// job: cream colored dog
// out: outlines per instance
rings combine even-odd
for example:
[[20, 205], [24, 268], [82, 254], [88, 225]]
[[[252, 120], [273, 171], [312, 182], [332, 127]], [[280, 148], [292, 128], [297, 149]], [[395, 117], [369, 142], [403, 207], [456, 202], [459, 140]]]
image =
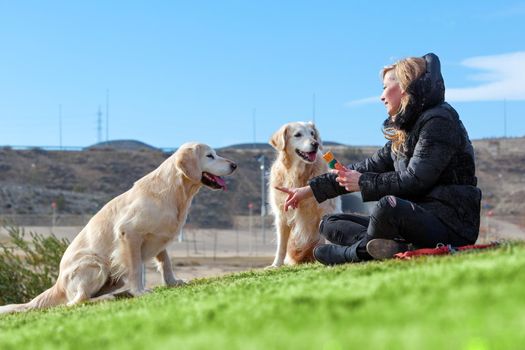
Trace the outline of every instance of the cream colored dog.
[[219, 156], [207, 145], [195, 143], [188, 143], [183, 145], [156, 169], [136, 182], [131, 189], [110, 201], [93, 217], [68, 247], [61, 260], [60, 271], [56, 284], [26, 304], [14, 304], [0, 307], [0, 313], [6, 313], [53, 306], [62, 304], [73, 305], [86, 301], [112, 299], [121, 292], [137, 297], [146, 291], [142, 279], [142, 262], [155, 258], [160, 272], [166, 285], [175, 286], [184, 283], [175, 278], [166, 248], [171, 241], [178, 235], [185, 222], [192, 199], [203, 185], [216, 189], [225, 188], [225, 182], [220, 176], [231, 174], [237, 167], [235, 163]]
[[293, 265], [294, 264], [313, 261], [313, 248], [321, 242], [319, 232], [319, 225], [323, 215], [341, 211], [341, 203], [339, 198], [328, 200], [320, 204], [313, 198], [302, 201], [296, 210], [284, 211], [284, 205], [288, 195], [276, 189], [276, 187], [283, 187], [294, 188], [306, 186], [311, 178], [329, 172], [328, 166], [322, 158], [320, 151], [322, 144], [318, 131], [312, 122], [294, 122], [283, 125], [270, 139], [270, 143], [278, 152], [277, 157], [271, 168], [269, 190], [269, 198], [272, 212], [275, 217], [275, 224], [277, 235], [277, 250], [272, 267], [277, 267], [283, 264]]

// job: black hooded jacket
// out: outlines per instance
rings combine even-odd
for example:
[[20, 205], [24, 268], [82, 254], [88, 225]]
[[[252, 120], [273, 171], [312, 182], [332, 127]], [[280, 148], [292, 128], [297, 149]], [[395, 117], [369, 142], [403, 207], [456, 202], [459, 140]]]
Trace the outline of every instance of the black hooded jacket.
[[[374, 201], [388, 195], [392, 195], [411, 201], [432, 212], [448, 227], [468, 243], [474, 243], [478, 236], [480, 220], [480, 210], [481, 192], [476, 186], [474, 151], [465, 129], [457, 113], [444, 99], [445, 90], [438, 57], [431, 53], [424, 56], [427, 64], [426, 72], [412, 83], [407, 89], [412, 98], [403, 114], [397, 115], [394, 123], [387, 119], [384, 126], [392, 126], [407, 132], [407, 138], [402, 151], [395, 154], [391, 149], [391, 142], [388, 142], [371, 157], [361, 162], [349, 165], [348, 169], [353, 169], [362, 173], [359, 183], [363, 201]], [[309, 184], [317, 201], [320, 202], [348, 192], [336, 182], [334, 174], [325, 174], [310, 180]]]

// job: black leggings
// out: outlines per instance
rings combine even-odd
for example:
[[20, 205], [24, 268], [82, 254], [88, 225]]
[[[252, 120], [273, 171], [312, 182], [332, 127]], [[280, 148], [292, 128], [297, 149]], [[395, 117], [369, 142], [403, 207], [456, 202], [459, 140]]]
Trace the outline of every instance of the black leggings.
[[336, 214], [324, 216], [320, 224], [320, 234], [331, 242], [336, 244], [350, 246], [358, 243], [357, 255], [362, 258], [370, 258], [366, 252], [366, 243], [375, 238], [382, 238], [406, 241], [419, 248], [434, 248], [438, 243], [449, 244], [456, 246], [470, 244], [466, 240], [460, 237], [453, 232], [429, 211], [412, 202], [393, 196], [385, 196], [378, 201], [370, 216], [366, 216], [355, 214]]

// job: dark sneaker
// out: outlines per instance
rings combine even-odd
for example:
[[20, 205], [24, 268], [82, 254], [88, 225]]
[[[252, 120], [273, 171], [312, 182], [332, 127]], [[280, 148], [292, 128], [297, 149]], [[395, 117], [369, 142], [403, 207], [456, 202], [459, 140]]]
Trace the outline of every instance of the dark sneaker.
[[389, 259], [393, 258], [395, 254], [407, 251], [409, 247], [407, 243], [397, 241], [388, 239], [372, 239], [367, 243], [366, 248], [367, 251], [374, 259], [379, 260]]
[[325, 245], [320, 245], [314, 248], [313, 253], [315, 259], [319, 262], [325, 265], [334, 265], [347, 263], [352, 262], [359, 262], [362, 260], [357, 257], [354, 246], [345, 246], [333, 244], [323, 244]]

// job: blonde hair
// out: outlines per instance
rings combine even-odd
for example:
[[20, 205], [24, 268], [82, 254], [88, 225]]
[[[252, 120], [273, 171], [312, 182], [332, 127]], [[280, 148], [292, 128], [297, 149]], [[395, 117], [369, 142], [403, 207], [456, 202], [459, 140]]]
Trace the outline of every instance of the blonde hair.
[[[388, 71], [393, 71], [393, 77], [398, 83], [402, 91], [406, 92], [401, 98], [400, 107], [396, 114], [396, 116], [404, 113], [408, 104], [413, 97], [407, 92], [407, 88], [411, 83], [422, 75], [426, 70], [426, 62], [424, 58], [418, 57], [409, 57], [399, 61], [392, 65], [383, 68], [380, 72], [380, 77], [382, 81]], [[407, 135], [406, 131], [392, 127], [387, 127], [383, 129], [383, 133], [386, 139], [392, 142], [392, 149], [395, 154], [398, 154], [405, 143]]]

